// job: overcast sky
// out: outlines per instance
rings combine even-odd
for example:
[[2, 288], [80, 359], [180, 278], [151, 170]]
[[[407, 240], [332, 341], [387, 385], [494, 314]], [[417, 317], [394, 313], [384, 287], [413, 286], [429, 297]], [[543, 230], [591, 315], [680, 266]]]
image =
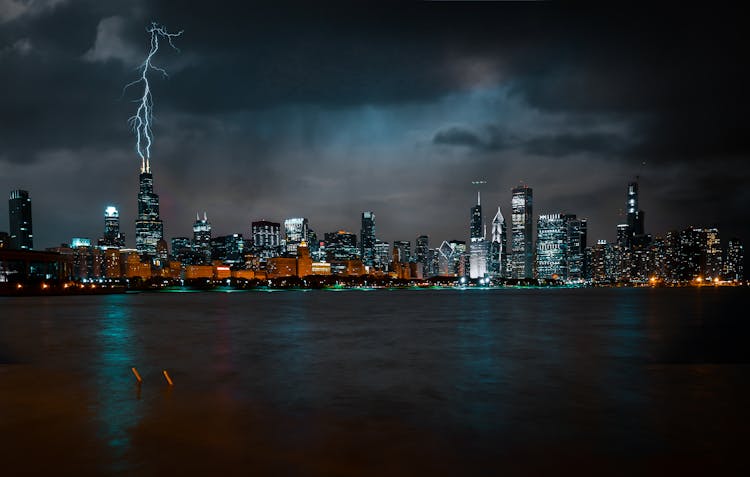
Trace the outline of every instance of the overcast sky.
[[[155, 123], [151, 165], [167, 238], [190, 234], [196, 211], [207, 212], [215, 234], [248, 233], [252, 220], [306, 216], [318, 235], [343, 228], [359, 234], [361, 211], [374, 210], [378, 237], [383, 240], [410, 240], [427, 233], [434, 248], [443, 240], [468, 238], [469, 210], [477, 197], [472, 180], [483, 179], [482, 202], [488, 222], [499, 207], [509, 219], [511, 188], [524, 183], [534, 190], [534, 213], [574, 213], [589, 220], [589, 242], [615, 238], [616, 225], [623, 221], [627, 183], [639, 174], [646, 230], [655, 235], [690, 225], [718, 225], [724, 240], [735, 235], [750, 241], [750, 186], [748, 112], [748, 57], [745, 18], [739, 11], [706, 9], [663, 11], [623, 4], [616, 9], [546, 4], [463, 3], [365, 4], [306, 3], [250, 7], [248, 2], [194, 2], [34, 0], [0, 0], [0, 193], [19, 188], [31, 191], [35, 248], [54, 246], [76, 236], [101, 237], [105, 206], [112, 204], [121, 210], [121, 227], [132, 247], [140, 162], [127, 120], [137, 109], [138, 86], [122, 92], [123, 86], [138, 77], [137, 67], [147, 53], [151, 20], [184, 34], [175, 41], [181, 52], [162, 47], [154, 61], [169, 72], [169, 79], [152, 75]], [[0, 230], [7, 230], [7, 211], [0, 212]]]

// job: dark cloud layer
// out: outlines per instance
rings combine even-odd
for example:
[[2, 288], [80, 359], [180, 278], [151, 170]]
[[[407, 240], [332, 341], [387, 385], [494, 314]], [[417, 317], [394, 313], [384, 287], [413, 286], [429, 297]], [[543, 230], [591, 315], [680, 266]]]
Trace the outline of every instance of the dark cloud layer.
[[99, 235], [103, 205], [116, 201], [123, 211], [123, 228], [133, 229], [137, 164], [127, 123], [138, 90], [121, 91], [148, 47], [145, 28], [153, 19], [185, 34], [177, 42], [181, 52], [162, 50], [157, 62], [171, 72], [168, 79], [154, 78], [155, 120], [154, 166], [168, 235], [187, 234], [194, 211], [208, 209], [218, 233], [246, 232], [250, 219], [307, 215], [318, 232], [339, 227], [358, 229], [358, 212], [374, 208], [383, 240], [395, 240], [427, 233], [437, 240], [465, 237], [474, 178], [487, 178], [486, 202], [509, 208], [510, 188], [522, 180], [534, 187], [538, 213], [561, 207], [590, 219], [593, 238], [612, 238], [628, 180], [640, 173], [648, 227], [655, 233], [693, 223], [718, 223], [726, 234], [750, 238], [747, 216], [748, 143], [747, 40], [740, 10], [672, 9], [531, 3], [451, 2], [401, 3], [287, 3], [98, 1], [35, 2], [32, 7], [0, 11], [0, 185], [4, 191], [17, 187], [31, 188], [39, 245], [48, 246], [74, 235]]

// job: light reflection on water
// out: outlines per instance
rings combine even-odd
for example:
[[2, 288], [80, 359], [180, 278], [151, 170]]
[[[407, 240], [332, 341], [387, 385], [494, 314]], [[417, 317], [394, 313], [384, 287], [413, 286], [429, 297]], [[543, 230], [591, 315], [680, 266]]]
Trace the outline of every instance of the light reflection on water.
[[[347, 455], [363, 457], [346, 465], [364, 465], [373, 444], [406, 467], [427, 461], [404, 456], [404, 452], [436, 452], [445, 459], [450, 449], [482, 468], [490, 455], [536, 455], [542, 448], [575, 455], [583, 449], [613, 459], [692, 453], [732, 449], [732, 437], [748, 414], [743, 406], [748, 393], [748, 323], [738, 319], [732, 307], [746, 303], [747, 293], [739, 290], [464, 290], [333, 292], [143, 294], [3, 300], [0, 304], [0, 371], [10, 372], [18, 364], [77, 378], [71, 395], [85, 394], [99, 440], [109, 449], [107, 473], [127, 473], [147, 464], [169, 467], [169, 460], [181, 455], [185, 439], [197, 453], [220, 449], [227, 462], [242, 462], [249, 449], [270, 468], [305, 449], [315, 449], [330, 466], [343, 458], [336, 450], [347, 444]], [[0, 399], [35, 389], [27, 376], [15, 382], [9, 374], [0, 383]], [[140, 391], [129, 368], [137, 366], [145, 381]], [[176, 382], [171, 391], [160, 374], [167, 368]], [[162, 457], [151, 449], [171, 446], [174, 454]], [[193, 461], [187, 460], [182, 472], [200, 474]], [[450, 476], [451, 466], [435, 464]], [[11, 435], [19, 429], [0, 428]]]

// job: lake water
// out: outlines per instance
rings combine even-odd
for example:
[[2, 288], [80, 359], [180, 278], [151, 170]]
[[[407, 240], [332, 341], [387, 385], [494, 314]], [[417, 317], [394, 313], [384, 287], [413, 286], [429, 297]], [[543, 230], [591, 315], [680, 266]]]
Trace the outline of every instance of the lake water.
[[[570, 473], [591, 475], [748, 474], [744, 460], [750, 417], [750, 320], [746, 317], [747, 289], [703, 288], [699, 289], [511, 289], [150, 293], [95, 296], [0, 298], [0, 454], [5, 476], [26, 473], [41, 475], [530, 475]], [[130, 368], [136, 366], [144, 380], [139, 387]], [[168, 387], [162, 371], [167, 370], [175, 385]]]

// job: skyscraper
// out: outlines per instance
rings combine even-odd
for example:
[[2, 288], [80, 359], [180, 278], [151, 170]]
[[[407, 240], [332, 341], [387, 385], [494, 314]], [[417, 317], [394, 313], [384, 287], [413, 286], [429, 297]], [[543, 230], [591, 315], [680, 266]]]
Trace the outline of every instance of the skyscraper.
[[499, 278], [508, 278], [507, 268], [508, 266], [507, 249], [507, 228], [505, 220], [501, 212], [500, 206], [493, 220], [492, 224], [490, 250], [488, 260], [488, 271], [491, 276]]
[[121, 248], [125, 247], [125, 239], [124, 235], [120, 233], [119, 213], [116, 207], [112, 206], [108, 206], [105, 210], [105, 224], [103, 237], [99, 239], [98, 244], [101, 247], [108, 247]]
[[536, 264], [537, 276], [541, 279], [563, 279], [567, 278], [566, 256], [567, 248], [567, 215], [558, 213], [554, 214], [539, 215], [537, 226], [536, 253]]
[[20, 250], [22, 249], [29, 250], [33, 249], [33, 239], [32, 216], [31, 200], [28, 191], [24, 190], [14, 190], [10, 192], [9, 205], [10, 244], [10, 248]]
[[362, 213], [361, 220], [360, 247], [360, 254], [364, 265], [369, 266], [373, 266], [375, 261], [375, 250], [374, 248], [376, 240], [375, 215], [372, 211], [366, 211]]
[[483, 278], [487, 273], [487, 244], [485, 238], [485, 232], [483, 222], [480, 193], [478, 190], [477, 195], [477, 204], [470, 209], [470, 219], [469, 272], [470, 278]]
[[423, 269], [426, 276], [429, 269], [429, 237], [426, 235], [421, 235], [416, 239], [415, 246], [415, 258], [416, 262], [423, 264]]
[[393, 261], [398, 262], [404, 264], [409, 263], [411, 256], [411, 245], [410, 241], [393, 241], [393, 254], [394, 252]]
[[585, 278], [587, 273], [585, 266], [585, 251], [587, 247], [587, 219], [576, 219], [576, 215], [571, 215], [567, 222], [567, 254], [566, 258], [567, 264], [567, 280], [581, 280]]
[[511, 254], [511, 278], [518, 279], [533, 278], [533, 241], [532, 228], [533, 196], [532, 189], [526, 186], [513, 188], [512, 193], [512, 231]]
[[280, 239], [280, 225], [279, 223], [262, 220], [264, 221], [260, 221], [252, 222], [251, 227], [253, 242], [254, 253], [263, 258], [271, 258], [279, 255]]
[[630, 228], [630, 231], [633, 236], [642, 236], [644, 233], [644, 216], [643, 211], [639, 210], [638, 205], [638, 182], [631, 182], [628, 184], [627, 205], [627, 223]]
[[199, 254], [203, 264], [210, 264], [212, 256], [211, 251], [211, 225], [207, 218], [206, 212], [205, 212], [202, 220], [196, 212], [196, 220], [193, 225], [193, 250]]
[[732, 281], [742, 281], [744, 278], [744, 249], [741, 240], [737, 238], [733, 238], [728, 241], [724, 270], [724, 279]]
[[139, 254], [148, 256], [152, 259], [157, 256], [157, 245], [159, 241], [163, 239], [163, 224], [159, 216], [159, 196], [153, 192], [153, 177], [150, 171], [150, 164], [146, 161], [139, 176], [138, 211], [138, 217], [136, 221], [136, 249]]
[[285, 232], [285, 248], [286, 255], [297, 256], [297, 247], [303, 242], [308, 242], [308, 218], [290, 218], [285, 220], [284, 224]]

